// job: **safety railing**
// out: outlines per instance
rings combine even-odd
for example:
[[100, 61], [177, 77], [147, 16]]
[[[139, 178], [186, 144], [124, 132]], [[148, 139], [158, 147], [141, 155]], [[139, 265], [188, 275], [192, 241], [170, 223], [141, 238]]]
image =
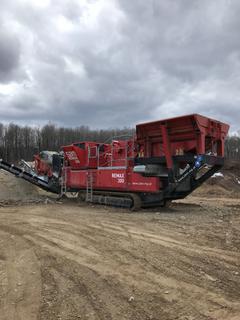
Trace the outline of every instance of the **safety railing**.
[[[135, 159], [134, 158], [134, 142], [130, 145], [126, 143], [125, 146], [120, 146], [114, 145], [112, 142], [110, 153], [108, 149], [108, 151], [101, 153], [98, 147], [97, 158], [97, 166], [98, 168], [107, 167], [119, 167], [119, 166], [123, 167], [127, 167], [128, 165], [129, 160]], [[123, 155], [122, 157], [116, 156], [118, 155], [122, 153]], [[103, 159], [106, 159], [104, 163]]]

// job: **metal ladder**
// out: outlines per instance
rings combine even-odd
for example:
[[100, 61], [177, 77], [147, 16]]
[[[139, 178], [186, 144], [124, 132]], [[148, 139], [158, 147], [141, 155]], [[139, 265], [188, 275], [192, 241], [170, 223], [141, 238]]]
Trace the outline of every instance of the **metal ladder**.
[[65, 195], [67, 191], [67, 176], [65, 168], [65, 164], [63, 164], [62, 170], [62, 174], [61, 189], [61, 196]]
[[87, 175], [86, 178], [86, 202], [92, 202], [93, 200], [93, 173], [91, 172], [87, 172], [86, 175]]

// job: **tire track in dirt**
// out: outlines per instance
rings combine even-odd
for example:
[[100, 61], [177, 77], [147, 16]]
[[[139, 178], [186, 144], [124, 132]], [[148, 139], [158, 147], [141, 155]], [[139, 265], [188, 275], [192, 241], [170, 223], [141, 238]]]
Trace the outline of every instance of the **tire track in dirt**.
[[[82, 252], [82, 248], [77, 250], [78, 251], [74, 251], [74, 246], [71, 245], [71, 242], [76, 242], [76, 239], [72, 239], [72, 234], [70, 237], [73, 241], [69, 241], [69, 236], [68, 237], [68, 242], [66, 246], [65, 243], [60, 239], [64, 238], [59, 231], [55, 231], [48, 228], [44, 230], [46, 234], [37, 232], [34, 236], [35, 242], [36, 240], [36, 235], [40, 240], [40, 238], [43, 240], [47, 239], [47, 242], [52, 244], [56, 249], [56, 247], [61, 249], [65, 252], [61, 253], [62, 256], [68, 256], [69, 251], [70, 252], [75, 255], [80, 256], [84, 256], [85, 258], [89, 256], [86, 251]], [[189, 280], [183, 284], [182, 282], [180, 286], [187, 288], [186, 285], [187, 285], [189, 290], [193, 292], [195, 291], [199, 292], [201, 288], [197, 287], [197, 291], [195, 287], [194, 289], [192, 283], [191, 285], [192, 278], [191, 281]], [[167, 281], [169, 286], [169, 283], [173, 282], [174, 278], [168, 276]], [[121, 249], [120, 254], [121, 260], [123, 260], [124, 255], [122, 250]], [[203, 291], [202, 294], [209, 297], [211, 295], [207, 292]], [[135, 260], [140, 260], [140, 257], [139, 257], [134, 256]], [[42, 245], [42, 246], [46, 248], [46, 244], [44, 241]], [[26, 238], [34, 241], [31, 237], [27, 236], [26, 237]], [[225, 305], [228, 304], [230, 305], [228, 301], [224, 301]], [[178, 271], [179, 275], [180, 274], [182, 270], [180, 268]], [[166, 279], [164, 280], [164, 284], [166, 287]], [[149, 260], [147, 263], [149, 270]], [[165, 271], [165, 274], [164, 278], [166, 278], [166, 273]], [[104, 232], [106, 232], [106, 228], [105, 227]], [[56, 238], [56, 233], [58, 236], [58, 238]], [[154, 268], [156, 272], [156, 265]], [[151, 283], [150, 279], [147, 280]], [[160, 270], [158, 268], [158, 274]], [[172, 289], [172, 286], [170, 286], [170, 289]], [[38, 240], [36, 243], [39, 244]], [[113, 261], [110, 263], [113, 264]], [[215, 302], [213, 299], [213, 303]], [[118, 229], [117, 226], [116, 229]], [[201, 308], [198, 309], [201, 310]], [[131, 258], [133, 257], [132, 255]]]
[[[24, 252], [21, 266], [28, 262], [30, 258], [24, 250], [29, 249], [38, 265], [38, 272], [41, 283], [32, 279], [39, 291], [38, 319], [100, 319], [113, 319], [170, 320], [174, 319], [187, 320], [193, 319], [202, 320], [238, 320], [240, 313], [239, 293], [240, 281], [236, 271], [240, 268], [239, 253], [230, 244], [205, 245], [207, 233], [215, 239], [225, 227], [219, 223], [219, 230], [214, 230], [215, 216], [206, 214], [198, 218], [196, 207], [193, 215], [188, 211], [189, 221], [181, 220], [178, 213], [166, 212], [162, 216], [151, 213], [130, 214], [115, 211], [111, 215], [107, 209], [59, 205], [45, 206], [41, 205], [6, 209], [7, 213], [0, 209], [0, 234], [5, 234], [9, 237], [14, 236], [15, 248], [20, 248]], [[4, 270], [6, 255], [4, 250], [8, 250], [9, 242], [0, 243], [0, 269]], [[1, 283], [7, 287], [6, 277], [0, 274]], [[192, 233], [180, 227], [185, 225], [192, 229]], [[29, 316], [27, 320], [34, 319], [30, 311], [25, 308]], [[181, 206], [181, 210], [191, 210], [191, 207]], [[194, 231], [201, 228], [197, 239]], [[7, 258], [13, 265], [17, 262]], [[236, 216], [235, 223], [240, 223]]]
[[1, 240], [0, 245], [1, 250], [0, 269], [0, 306], [1, 314], [0, 316], [1, 320], [8, 320], [37, 319], [37, 316], [40, 303], [40, 297], [41, 283], [39, 263], [34, 252], [31, 247], [28, 246], [27, 242], [18, 236], [0, 230], [0, 236]]

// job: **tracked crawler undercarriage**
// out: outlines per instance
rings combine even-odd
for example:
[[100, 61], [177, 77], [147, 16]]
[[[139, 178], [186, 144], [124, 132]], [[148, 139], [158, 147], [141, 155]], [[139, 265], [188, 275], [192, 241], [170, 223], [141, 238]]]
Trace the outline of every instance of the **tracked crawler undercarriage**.
[[44, 151], [34, 156], [35, 164], [32, 169], [25, 161], [25, 167], [21, 168], [10, 164], [0, 159], [0, 168], [5, 170], [45, 190], [62, 196], [70, 192], [78, 192], [81, 199], [91, 202], [135, 209], [142, 207], [164, 206], [172, 200], [184, 198], [192, 192], [221, 168], [224, 163], [224, 141], [229, 129], [229, 125], [199, 115], [195, 114], [186, 116], [136, 125], [136, 136], [121, 140], [113, 139], [110, 144], [88, 141], [77, 142], [66, 146], [62, 146], [60, 152]]

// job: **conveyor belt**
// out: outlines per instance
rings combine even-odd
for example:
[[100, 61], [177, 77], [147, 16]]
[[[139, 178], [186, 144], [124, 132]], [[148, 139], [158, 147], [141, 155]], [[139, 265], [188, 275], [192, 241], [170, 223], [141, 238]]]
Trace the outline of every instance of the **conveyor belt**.
[[25, 170], [18, 167], [13, 164], [10, 164], [5, 161], [1, 159], [0, 160], [0, 169], [2, 169], [8, 172], [9, 172], [17, 177], [21, 178], [33, 184], [46, 191], [58, 194], [59, 193], [59, 189], [58, 186], [50, 184], [46, 181], [40, 178], [35, 174], [32, 174], [25, 171]]

